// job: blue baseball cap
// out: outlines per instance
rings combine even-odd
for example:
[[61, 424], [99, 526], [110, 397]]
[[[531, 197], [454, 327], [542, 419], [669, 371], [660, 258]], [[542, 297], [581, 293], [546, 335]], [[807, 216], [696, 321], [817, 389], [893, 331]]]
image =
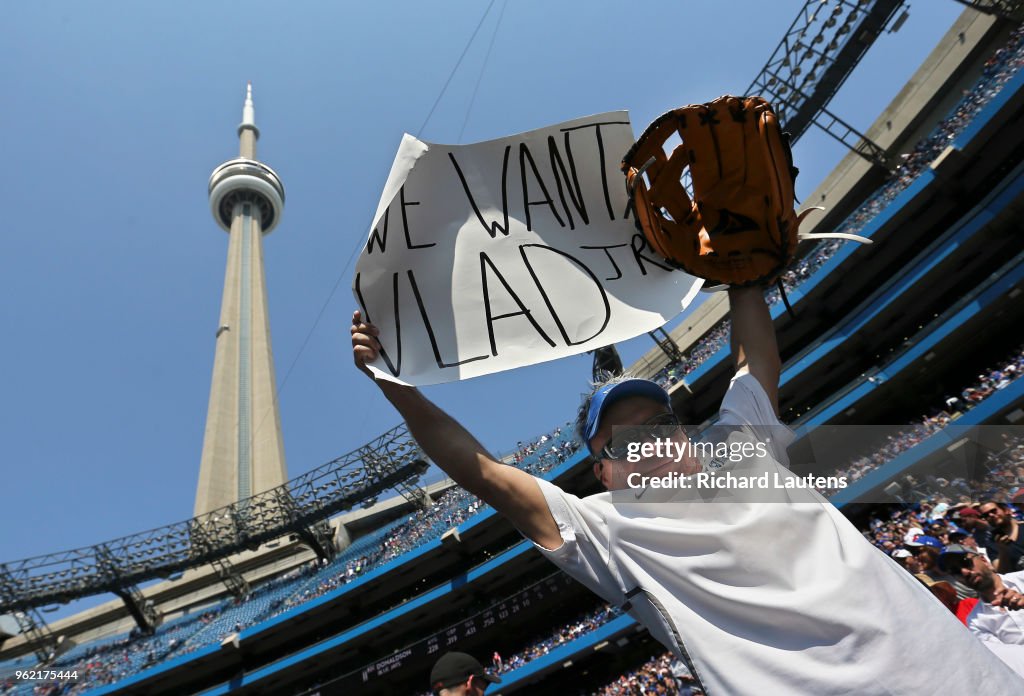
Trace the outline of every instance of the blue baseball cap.
[[607, 385], [598, 390], [593, 396], [589, 405], [584, 433], [584, 441], [591, 454], [597, 456], [590, 448], [590, 442], [596, 434], [600, 426], [602, 416], [608, 407], [625, 398], [638, 396], [648, 398], [663, 404], [667, 407], [671, 408], [671, 399], [667, 392], [658, 384], [650, 380], [635, 378]]
[[941, 541], [932, 536], [926, 535], [916, 535], [911, 542], [905, 542], [905, 546], [915, 547], [924, 546], [928, 546], [936, 549], [941, 553], [945, 548]]
[[976, 549], [957, 544], [951, 544], [945, 548], [939, 558], [938, 563], [940, 568], [948, 572], [956, 572], [957, 566], [953, 565], [951, 568], [951, 556], [962, 555], [983, 555]]

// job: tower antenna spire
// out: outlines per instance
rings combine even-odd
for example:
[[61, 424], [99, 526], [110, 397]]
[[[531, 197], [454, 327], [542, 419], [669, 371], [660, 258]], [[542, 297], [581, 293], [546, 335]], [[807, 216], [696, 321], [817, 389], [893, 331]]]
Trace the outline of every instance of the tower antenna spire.
[[229, 236], [227, 265], [220, 319], [216, 333], [214, 367], [194, 513], [198, 516], [284, 483], [287, 478], [276, 391], [263, 262], [262, 238], [277, 226], [284, 208], [284, 187], [277, 173], [256, 159], [256, 141], [259, 136], [249, 82], [238, 132], [240, 156], [223, 163], [211, 173], [208, 192], [213, 218]]
[[247, 84], [246, 96], [243, 107], [242, 121], [238, 127], [239, 136], [241, 137], [244, 130], [251, 129], [254, 133], [255, 138], [258, 139], [259, 135], [259, 130], [255, 123], [255, 111], [252, 96], [252, 84], [250, 80]]
[[260, 134], [255, 122], [255, 110], [252, 95], [252, 85], [250, 80], [247, 84], [246, 95], [242, 112], [242, 120], [238, 127], [238, 132], [240, 143], [240, 157], [256, 160], [256, 143]]

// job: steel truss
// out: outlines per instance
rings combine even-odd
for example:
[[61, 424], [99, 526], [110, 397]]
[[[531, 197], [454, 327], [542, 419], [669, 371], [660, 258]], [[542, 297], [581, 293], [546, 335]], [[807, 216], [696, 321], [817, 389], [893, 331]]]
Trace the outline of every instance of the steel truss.
[[678, 345], [666, 331], [661, 327], [647, 333], [651, 338], [672, 362], [681, 362], [684, 358], [683, 354]]
[[761, 71], [748, 88], [746, 94], [763, 96], [772, 103], [780, 122], [795, 142], [812, 123], [855, 152], [874, 164], [889, 169], [885, 150], [837, 116], [825, 108], [877, 37], [889, 23], [896, 11], [905, 5], [905, 0], [806, 0], [802, 9]]
[[106, 583], [117, 588], [113, 590], [122, 600], [139, 627], [145, 634], [152, 634], [162, 621], [162, 617], [151, 601], [145, 597], [134, 583], [121, 581], [120, 572], [116, 559], [105, 544], [100, 544], [95, 547], [96, 553], [97, 566]]
[[[316, 553], [318, 560], [325, 564], [333, 561], [337, 554], [337, 550], [334, 544], [334, 535], [329, 523], [326, 519], [322, 519], [310, 526], [298, 530], [297, 534], [300, 539]], [[396, 486], [400, 491], [404, 490], [405, 481], [399, 481]]]
[[[36, 608], [31, 607], [21, 611], [14, 611], [13, 615], [19, 627], [21, 634], [26, 636], [28, 641], [32, 646], [40, 664], [47, 664], [56, 656], [58, 642], [57, 637], [49, 628], [46, 622], [42, 618]], [[17, 598], [17, 583], [4, 566], [0, 564], [0, 601], [5, 603], [13, 601]]]
[[[247, 597], [250, 591], [250, 587], [242, 574], [235, 569], [233, 565], [227, 557], [221, 557], [210, 560], [210, 565], [230, 593], [235, 597], [241, 599]], [[195, 525], [191, 528], [193, 548], [204, 553], [213, 553], [217, 547], [217, 540], [208, 534], [206, 529], [201, 525]], [[249, 546], [249, 550], [257, 550]]]
[[[92, 546], [0, 564], [0, 612], [25, 616], [35, 608], [111, 591], [123, 598], [139, 625], [148, 631], [160, 623], [156, 613], [136, 587], [144, 581], [168, 577], [188, 569], [212, 564], [233, 593], [243, 594], [248, 590], [243, 577], [233, 570], [227, 558], [242, 551], [258, 549], [264, 543], [295, 533], [325, 559], [334, 556], [327, 518], [392, 489], [418, 479], [427, 469], [426, 457], [402, 424], [358, 449], [329, 462], [278, 487], [192, 519]], [[24, 631], [33, 644], [41, 644], [53, 637], [40, 619], [40, 627]]]
[[[874, 165], [892, 172], [888, 152], [826, 107], [879, 34], [889, 25], [894, 31], [904, 19], [902, 15], [890, 26], [890, 21], [898, 10], [905, 7], [907, 0], [806, 0], [803, 6], [764, 66], [743, 94], [761, 96], [771, 102], [782, 126], [790, 135], [790, 144], [795, 143], [812, 124]], [[650, 331], [651, 338], [673, 360], [680, 360], [678, 347]], [[681, 178], [684, 188], [693, 196], [688, 167]], [[1024, 4], [1024, 0], [988, 0], [995, 4]], [[987, 0], [976, 0], [982, 5]]]
[[396, 487], [401, 496], [417, 510], [425, 510], [433, 506], [433, 502], [426, 490], [422, 487], [408, 484], [405, 482], [401, 482]]

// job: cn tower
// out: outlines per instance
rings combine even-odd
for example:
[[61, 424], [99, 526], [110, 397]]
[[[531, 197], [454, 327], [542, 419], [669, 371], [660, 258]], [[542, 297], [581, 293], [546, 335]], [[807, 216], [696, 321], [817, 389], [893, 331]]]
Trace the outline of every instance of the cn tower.
[[276, 172], [256, 159], [257, 129], [250, 82], [237, 135], [240, 141], [239, 157], [225, 162], [212, 171], [209, 182], [209, 200], [214, 220], [229, 234], [227, 261], [219, 324], [216, 330], [214, 365], [194, 511], [197, 516], [285, 483], [287, 475], [276, 393], [261, 239], [278, 225], [284, 208], [284, 188]]

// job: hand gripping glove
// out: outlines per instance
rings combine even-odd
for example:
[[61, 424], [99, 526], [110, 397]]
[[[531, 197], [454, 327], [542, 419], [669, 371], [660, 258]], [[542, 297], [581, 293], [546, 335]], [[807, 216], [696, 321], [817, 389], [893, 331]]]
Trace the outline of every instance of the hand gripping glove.
[[[709, 103], [678, 108], [654, 120], [621, 162], [634, 208], [636, 225], [654, 250], [676, 266], [715, 285], [742, 286], [767, 283], [777, 279], [794, 257], [797, 244], [804, 239], [840, 237], [870, 243], [867, 238], [844, 234], [799, 234], [798, 227], [808, 210], [798, 216], [794, 210], [794, 182], [798, 172], [793, 163], [787, 135], [783, 133], [768, 102], [759, 97], [723, 96]], [[664, 144], [676, 132], [682, 141], [668, 156]], [[686, 171], [691, 181], [692, 198], [683, 184]]]

